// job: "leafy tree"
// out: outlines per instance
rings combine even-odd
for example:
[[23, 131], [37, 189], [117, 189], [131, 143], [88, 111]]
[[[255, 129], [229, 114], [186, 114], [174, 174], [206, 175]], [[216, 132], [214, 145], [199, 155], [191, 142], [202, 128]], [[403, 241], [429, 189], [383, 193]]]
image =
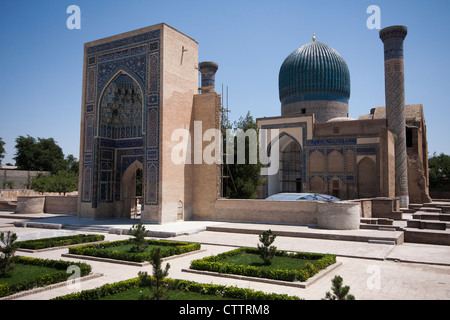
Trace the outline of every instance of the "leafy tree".
[[36, 191], [44, 193], [45, 192], [57, 192], [64, 195], [69, 192], [76, 191], [78, 188], [78, 176], [76, 173], [67, 171], [59, 171], [57, 174], [49, 175], [38, 174], [38, 176], [32, 178], [31, 183], [31, 188]]
[[78, 175], [79, 171], [79, 161], [72, 155], [67, 155], [65, 159], [65, 170], [75, 173]]
[[140, 221], [138, 225], [133, 225], [130, 229], [130, 234], [135, 237], [134, 240], [135, 245], [132, 249], [132, 251], [137, 252], [141, 252], [145, 251], [146, 247], [145, 236], [147, 235], [147, 231], [145, 227], [141, 221]]
[[270, 229], [263, 232], [263, 233], [259, 235], [259, 239], [262, 245], [258, 244], [258, 248], [260, 252], [260, 256], [263, 260], [266, 265], [270, 265], [271, 261], [270, 261], [275, 255], [277, 247], [271, 245], [274, 241], [277, 235], [273, 233]]
[[353, 295], [349, 294], [350, 287], [348, 286], [344, 286], [343, 288], [343, 278], [337, 275], [332, 279], [332, 290], [333, 294], [329, 292], [327, 292], [324, 300], [355, 300], [355, 298]]
[[50, 192], [57, 192], [64, 195], [69, 192], [76, 191], [78, 188], [78, 175], [75, 173], [67, 171], [59, 171], [58, 173], [49, 177], [50, 181]]
[[16, 140], [16, 149], [15, 160], [19, 170], [45, 171], [49, 171], [56, 174], [58, 171], [66, 169], [66, 163], [62, 149], [58, 146], [53, 138], [40, 138], [36, 139], [28, 135], [27, 137], [19, 136]]
[[0, 240], [3, 244], [3, 246], [0, 246], [0, 253], [3, 255], [0, 255], [0, 267], [3, 277], [6, 277], [9, 270], [13, 269], [14, 265], [14, 255], [16, 248], [16, 244], [14, 243], [18, 238], [16, 234], [9, 231], [6, 234], [3, 232], [0, 233]]
[[30, 183], [31, 189], [32, 189], [38, 192], [45, 193], [43, 192], [48, 192], [49, 189], [50, 191], [50, 181], [49, 176], [39, 173], [38, 175], [32, 178]]
[[2, 160], [5, 156], [5, 151], [4, 147], [5, 143], [1, 137], [0, 138], [0, 167], [2, 164]]
[[[237, 164], [238, 149], [237, 140], [237, 134], [238, 130], [242, 130], [244, 133], [248, 130], [254, 130], [256, 133], [256, 137], [258, 140], [258, 126], [249, 111], [246, 116], [241, 118], [236, 122], [234, 122], [233, 126], [223, 127], [223, 131], [230, 129], [234, 134], [233, 140], [234, 142], [234, 164], [227, 164], [226, 155], [224, 155], [224, 175], [229, 177], [228, 179], [224, 179], [223, 184], [224, 195], [227, 197], [237, 199], [243, 199], [256, 198], [258, 187], [266, 182], [261, 178], [260, 171], [263, 166], [259, 161], [259, 156], [256, 164], [250, 163], [250, 142], [248, 138], [245, 138], [245, 164]], [[224, 151], [226, 148], [226, 141], [224, 144]], [[258, 151], [258, 146], [256, 146], [256, 150]], [[226, 138], [224, 134], [224, 139]]]
[[442, 153], [437, 156], [436, 151], [428, 161], [429, 169], [429, 180], [430, 188], [436, 189], [445, 187], [450, 185], [450, 156]]
[[158, 247], [151, 251], [151, 257], [150, 262], [152, 266], [153, 272], [153, 277], [148, 276], [147, 272], [139, 272], [138, 275], [141, 281], [142, 285], [149, 286], [150, 290], [153, 293], [149, 296], [142, 296], [141, 299], [144, 300], [163, 300], [167, 298], [167, 292], [168, 288], [164, 285], [163, 281], [165, 277], [167, 277], [170, 266], [168, 262], [163, 271], [162, 266], [161, 248]]
[[10, 189], [14, 189], [14, 181], [10, 180], [5, 180], [7, 181], [3, 181], [2, 186], [4, 190], [7, 186]]

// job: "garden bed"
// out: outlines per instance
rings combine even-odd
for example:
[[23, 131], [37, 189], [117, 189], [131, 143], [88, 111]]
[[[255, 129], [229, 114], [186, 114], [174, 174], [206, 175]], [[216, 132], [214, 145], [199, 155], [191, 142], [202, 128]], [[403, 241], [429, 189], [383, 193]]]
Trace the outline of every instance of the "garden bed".
[[151, 251], [157, 247], [161, 248], [161, 257], [164, 258], [186, 254], [199, 250], [201, 247], [200, 243], [194, 243], [174, 241], [156, 240], [144, 240], [147, 247], [144, 252], [133, 252], [134, 243], [134, 239], [128, 239], [126, 240], [122, 240], [97, 244], [91, 244], [69, 248], [69, 254], [62, 255], [67, 257], [80, 256], [87, 258], [91, 257], [95, 260], [99, 260], [109, 262], [127, 263], [141, 266], [150, 260]]
[[103, 241], [105, 237], [104, 235], [90, 234], [80, 234], [76, 235], [46, 238], [30, 240], [22, 241], [18, 241], [15, 243], [17, 246], [17, 250], [21, 251], [30, 252], [35, 252], [48, 250], [75, 245], [86, 243]]
[[272, 260], [270, 265], [266, 265], [259, 257], [259, 249], [244, 247], [213, 256], [206, 257], [202, 259], [192, 261], [189, 269], [185, 269], [182, 271], [195, 272], [205, 272], [211, 274], [222, 275], [240, 278], [245, 277], [256, 279], [263, 279], [267, 282], [278, 283], [277, 281], [296, 283], [300, 282], [303, 283], [323, 270], [332, 265], [336, 266], [336, 256], [329, 254], [303, 253], [290, 253], [283, 251], [276, 251], [275, 256]]
[[[296, 296], [290, 296], [285, 294], [267, 293], [250, 289], [211, 284], [204, 284], [191, 281], [167, 278], [162, 281], [170, 289], [169, 299], [177, 300], [181, 300], [185, 299], [190, 300], [236, 299], [241, 300], [299, 300], [300, 298]], [[53, 300], [113, 300], [117, 299], [122, 300], [137, 300], [141, 294], [145, 294], [145, 288], [142, 288], [142, 284], [139, 277], [111, 284], [107, 284], [95, 289], [87, 290], [54, 298]]]
[[66, 281], [70, 278], [74, 278], [72, 273], [67, 273], [69, 266], [78, 266], [80, 272], [79, 276], [82, 277], [89, 275], [91, 272], [91, 266], [87, 264], [57, 260], [50, 260], [18, 256], [14, 258], [15, 260], [15, 268], [7, 273], [7, 277], [0, 277], [0, 297], [5, 297], [23, 291], [39, 287], [44, 287], [49, 285]]

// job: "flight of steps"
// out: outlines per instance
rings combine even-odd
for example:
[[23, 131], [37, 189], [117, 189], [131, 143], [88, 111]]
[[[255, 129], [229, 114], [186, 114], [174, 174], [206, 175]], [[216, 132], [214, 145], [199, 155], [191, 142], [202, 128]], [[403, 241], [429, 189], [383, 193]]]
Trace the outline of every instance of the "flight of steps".
[[367, 229], [385, 231], [403, 231], [404, 235], [404, 242], [446, 245], [450, 245], [450, 199], [443, 200], [441, 199], [425, 204], [410, 204], [408, 208], [402, 208], [394, 214], [386, 214], [384, 218], [361, 218], [360, 229]]
[[411, 218], [406, 220], [406, 226], [402, 229], [404, 230], [405, 242], [412, 242], [434, 244], [450, 245], [450, 200], [433, 200], [433, 203], [421, 204], [410, 204], [408, 209], [402, 209], [403, 213], [409, 214]]

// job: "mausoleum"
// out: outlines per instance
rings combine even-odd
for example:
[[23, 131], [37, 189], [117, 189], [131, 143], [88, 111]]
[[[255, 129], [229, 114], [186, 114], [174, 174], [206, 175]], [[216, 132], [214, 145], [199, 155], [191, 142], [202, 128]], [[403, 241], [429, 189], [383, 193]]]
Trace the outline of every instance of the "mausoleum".
[[[181, 155], [187, 161], [173, 162], [173, 151], [180, 141], [172, 135], [182, 128], [191, 136], [202, 135], [210, 129], [221, 129], [221, 97], [215, 90], [215, 74], [220, 66], [216, 62], [198, 62], [198, 42], [166, 24], [162, 23], [87, 43], [84, 47], [82, 111], [81, 120], [78, 216], [94, 218], [129, 217], [138, 202], [141, 206], [141, 221], [158, 223], [195, 219], [248, 220], [251, 215], [258, 221], [316, 223], [315, 213], [323, 206], [310, 203], [303, 207], [293, 204], [271, 206], [272, 202], [259, 203], [255, 200], [225, 201], [221, 198], [221, 164], [189, 161], [190, 154]], [[350, 71], [343, 57], [334, 49], [316, 39], [293, 51], [281, 64], [279, 76], [279, 94], [282, 115], [256, 119], [260, 129], [278, 129], [275, 136], [271, 130], [259, 130], [268, 134], [264, 147], [268, 154], [279, 151], [279, 171], [270, 174], [262, 192], [264, 198], [280, 192], [313, 192], [329, 194], [344, 200], [351, 199], [380, 197], [399, 198], [402, 206], [407, 206], [409, 202], [420, 203], [429, 202], [426, 126], [423, 107], [419, 104], [405, 106], [404, 91], [403, 40], [408, 32], [405, 27], [395, 26], [381, 30], [380, 37], [384, 43], [386, 106], [375, 107], [357, 119], [349, 118], [349, 105], [351, 89]], [[203, 139], [198, 147], [188, 139], [187, 150], [195, 155], [196, 148], [203, 149], [212, 143]], [[275, 211], [285, 207], [282, 215]]]

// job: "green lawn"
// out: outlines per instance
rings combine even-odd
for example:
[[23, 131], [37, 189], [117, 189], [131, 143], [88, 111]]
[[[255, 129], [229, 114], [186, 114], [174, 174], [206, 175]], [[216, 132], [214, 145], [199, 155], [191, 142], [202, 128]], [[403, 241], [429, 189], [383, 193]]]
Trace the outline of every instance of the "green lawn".
[[22, 283], [26, 281], [30, 281], [38, 277], [46, 275], [56, 274], [61, 272], [65, 273], [65, 270], [61, 271], [54, 268], [49, 267], [24, 264], [16, 263], [15, 268], [7, 273], [7, 278], [0, 277], [0, 284], [15, 284]]
[[283, 251], [276, 251], [275, 255], [269, 265], [264, 264], [259, 255], [259, 250], [255, 248], [242, 247], [213, 256], [209, 256], [201, 259], [191, 261], [190, 269], [203, 270], [221, 273], [235, 274], [240, 275], [286, 281], [298, 281], [303, 282], [314, 275], [321, 270], [326, 268], [330, 265], [336, 263], [336, 256], [328, 254], [306, 253], [301, 252], [297, 253], [291, 253]]
[[[184, 291], [180, 290], [168, 290], [167, 295], [168, 300], [224, 300], [224, 299], [228, 300], [231, 298], [224, 298], [219, 296], [203, 294], [195, 292]], [[138, 287], [136, 288], [132, 288], [125, 291], [103, 297], [98, 300], [139, 300], [142, 295], [146, 296], [150, 295], [150, 288], [145, 288]]]
[[19, 256], [15, 256], [15, 260], [14, 269], [8, 271], [6, 277], [0, 277], [0, 297], [7, 296], [22, 291], [37, 287], [41, 287], [60, 282], [65, 281], [72, 275], [66, 272], [69, 266], [78, 266], [80, 269], [80, 276], [82, 277], [88, 275], [91, 271], [91, 266], [84, 263], [69, 261], [43, 259]]
[[149, 261], [151, 251], [157, 247], [161, 248], [161, 254], [163, 258], [165, 257], [182, 254], [200, 249], [201, 247], [200, 243], [193, 243], [164, 240], [153, 240], [147, 239], [145, 240], [146, 250], [143, 252], [136, 252], [132, 249], [136, 247], [134, 239], [131, 238], [126, 240], [121, 240], [109, 242], [105, 242], [98, 244], [90, 244], [69, 248], [69, 253], [72, 254], [101, 257], [111, 259], [128, 261], [139, 262]]
[[278, 269], [287, 270], [295, 270], [304, 268], [306, 263], [313, 263], [314, 265], [314, 260], [303, 259], [281, 256], [275, 256], [271, 261], [271, 265], [265, 265], [262, 260], [258, 254], [246, 253], [242, 253], [242, 254], [231, 256], [220, 260], [221, 263], [230, 263], [238, 265], [251, 266], [258, 267], [264, 270], [274, 270]]
[[[130, 243], [131, 244], [126, 244], [118, 246], [104, 248], [105, 251], [115, 252], [114, 251], [118, 252], [122, 252], [135, 253], [135, 251], [133, 251], [133, 247], [135, 247], [135, 245]], [[146, 246], [145, 251], [142, 252], [149, 253], [154, 249], [159, 247], [162, 250], [168, 246], [155, 245], [151, 244], [151, 245]]]

